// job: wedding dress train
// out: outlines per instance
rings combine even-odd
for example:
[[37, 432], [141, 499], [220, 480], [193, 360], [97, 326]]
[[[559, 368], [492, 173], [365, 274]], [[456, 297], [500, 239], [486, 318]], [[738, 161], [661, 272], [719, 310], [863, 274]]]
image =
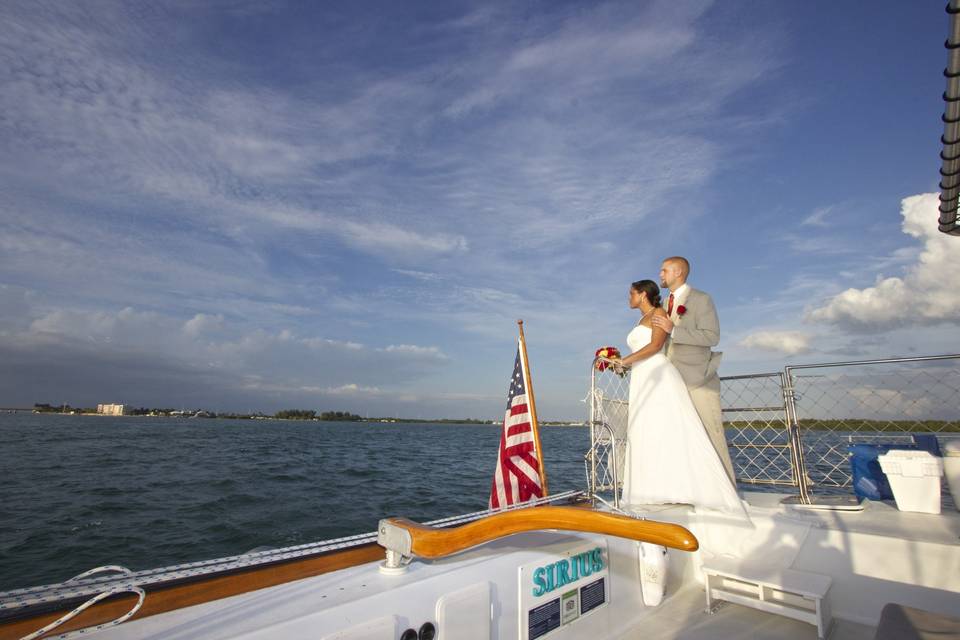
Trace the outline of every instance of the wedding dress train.
[[[631, 372], [627, 440], [622, 497], [628, 505], [682, 503], [746, 515], [744, 508], [702, 424], [679, 372], [661, 352], [633, 365]], [[638, 325], [629, 333], [627, 341], [632, 353], [650, 342], [651, 328]]]

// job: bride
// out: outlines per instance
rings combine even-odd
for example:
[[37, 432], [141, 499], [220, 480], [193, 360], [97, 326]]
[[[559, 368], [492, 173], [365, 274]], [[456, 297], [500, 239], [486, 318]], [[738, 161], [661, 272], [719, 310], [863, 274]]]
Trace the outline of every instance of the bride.
[[644, 314], [626, 339], [632, 352], [621, 360], [621, 364], [631, 368], [626, 457], [622, 494], [623, 502], [633, 505], [679, 503], [745, 514], [742, 504], [704, 428], [679, 372], [663, 353], [668, 334], [651, 324], [653, 317], [667, 315], [661, 306], [659, 286], [651, 280], [642, 280], [631, 284], [628, 305]]

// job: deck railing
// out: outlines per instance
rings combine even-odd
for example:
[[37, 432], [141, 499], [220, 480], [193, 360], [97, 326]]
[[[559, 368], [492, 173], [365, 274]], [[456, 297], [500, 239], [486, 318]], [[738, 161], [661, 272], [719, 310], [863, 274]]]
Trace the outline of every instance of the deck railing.
[[[852, 484], [848, 447], [856, 443], [912, 443], [919, 434], [933, 434], [938, 441], [960, 436], [960, 354], [797, 365], [788, 365], [780, 372], [721, 377], [721, 400], [728, 444], [739, 484], [779, 487], [796, 494], [799, 502], [810, 503], [820, 494], [848, 493]], [[593, 362], [590, 396], [591, 447], [585, 457], [589, 493], [612, 492], [615, 505], [619, 505], [619, 489], [622, 481], [626, 438], [630, 372], [598, 371], [599, 358]]]

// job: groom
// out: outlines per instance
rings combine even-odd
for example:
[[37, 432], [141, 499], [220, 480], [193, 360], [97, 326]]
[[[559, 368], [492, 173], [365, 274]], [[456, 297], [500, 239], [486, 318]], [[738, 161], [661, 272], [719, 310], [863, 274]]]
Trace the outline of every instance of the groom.
[[720, 334], [719, 322], [714, 304], [709, 295], [686, 284], [690, 269], [689, 263], [684, 257], [674, 256], [664, 260], [660, 270], [661, 286], [671, 290], [666, 306], [667, 316], [653, 316], [652, 323], [665, 331], [669, 335], [666, 355], [679, 371], [690, 393], [691, 398], [709, 436], [732, 482], [736, 486], [733, 467], [725, 439], [720, 401], [720, 382], [717, 372], [722, 353], [711, 351], [711, 347], [718, 345]]

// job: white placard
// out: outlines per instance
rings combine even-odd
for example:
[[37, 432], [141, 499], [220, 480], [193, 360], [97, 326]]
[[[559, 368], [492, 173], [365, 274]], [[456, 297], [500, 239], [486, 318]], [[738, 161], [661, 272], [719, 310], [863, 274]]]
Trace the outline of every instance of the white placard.
[[609, 601], [609, 587], [608, 554], [606, 540], [595, 542], [578, 543], [566, 551], [519, 567], [519, 639], [524, 640], [538, 640], [569, 624], [575, 624], [578, 620]]

